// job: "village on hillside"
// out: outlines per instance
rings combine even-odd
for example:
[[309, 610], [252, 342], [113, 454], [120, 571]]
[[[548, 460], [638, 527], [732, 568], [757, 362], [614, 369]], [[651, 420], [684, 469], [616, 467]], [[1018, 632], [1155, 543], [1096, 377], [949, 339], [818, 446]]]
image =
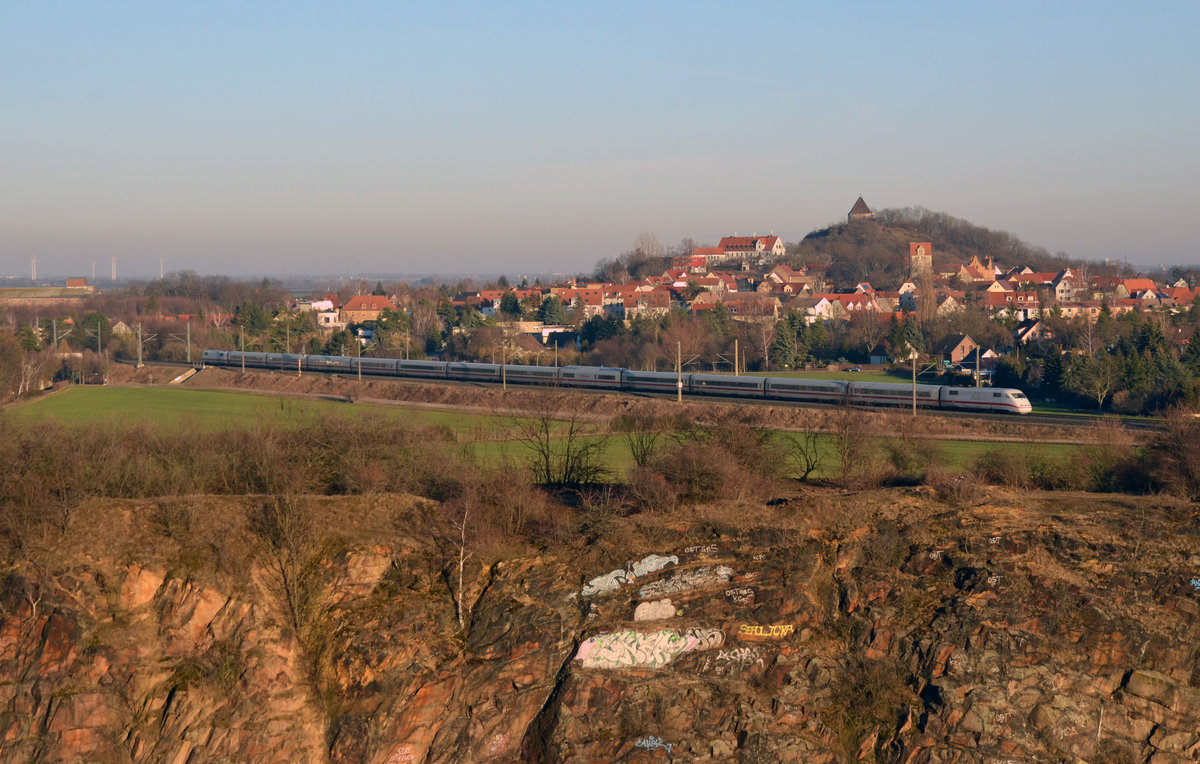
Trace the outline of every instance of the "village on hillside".
[[[1082, 404], [1145, 412], [1195, 399], [1200, 378], [1200, 349], [1190, 342], [1200, 320], [1200, 292], [1181, 278], [1169, 284], [1081, 264], [1048, 272], [974, 253], [966, 263], [947, 260], [930, 241], [899, 241], [892, 235], [888, 263], [899, 284], [831, 283], [835, 263], [802, 263], [776, 233], [724, 236], [716, 246], [691, 246], [685, 251], [634, 252], [592, 276], [512, 285], [504, 276], [489, 284], [371, 285], [359, 278], [348, 293], [328, 290], [301, 299], [265, 282], [257, 285], [184, 273], [103, 296], [81, 279], [71, 279], [66, 288], [0, 289], [0, 305], [26, 353], [55, 347], [78, 365], [96, 367], [91, 355], [126, 359], [192, 361], [201, 347], [309, 353], [540, 364], [581, 364], [649, 370], [684, 368], [734, 373], [883, 366], [920, 358], [923, 368], [947, 384], [979, 384], [990, 377], [994, 385], [1028, 389], [1045, 400], [1075, 397]], [[885, 228], [860, 195], [844, 224], [861, 234]], [[43, 361], [43, 374], [68, 375], [65, 359]]]

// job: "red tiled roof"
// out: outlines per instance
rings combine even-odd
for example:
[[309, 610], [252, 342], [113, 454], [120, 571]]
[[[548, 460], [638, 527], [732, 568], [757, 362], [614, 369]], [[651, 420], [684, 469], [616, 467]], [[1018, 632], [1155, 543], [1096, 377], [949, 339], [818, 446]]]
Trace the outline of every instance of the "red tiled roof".
[[1143, 278], [1134, 278], [1132, 279], [1125, 279], [1123, 283], [1127, 291], [1131, 294], [1148, 290], [1157, 290], [1154, 280]]
[[351, 298], [341, 309], [347, 311], [396, 310], [395, 305], [384, 296], [376, 295], [360, 295]]
[[860, 195], [850, 211], [850, 215], [867, 214], [872, 214], [872, 212], [861, 195]]

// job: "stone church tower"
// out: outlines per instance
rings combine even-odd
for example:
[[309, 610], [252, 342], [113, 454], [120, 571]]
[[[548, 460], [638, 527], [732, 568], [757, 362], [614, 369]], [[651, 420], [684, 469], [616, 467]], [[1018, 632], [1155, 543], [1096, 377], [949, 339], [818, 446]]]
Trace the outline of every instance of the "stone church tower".
[[929, 242], [910, 242], [910, 277], [914, 279], [921, 275], [932, 275], [932, 244]]
[[874, 214], [867, 205], [861, 195], [860, 195], [848, 214], [848, 222], [853, 222], [857, 220], [873, 219]]

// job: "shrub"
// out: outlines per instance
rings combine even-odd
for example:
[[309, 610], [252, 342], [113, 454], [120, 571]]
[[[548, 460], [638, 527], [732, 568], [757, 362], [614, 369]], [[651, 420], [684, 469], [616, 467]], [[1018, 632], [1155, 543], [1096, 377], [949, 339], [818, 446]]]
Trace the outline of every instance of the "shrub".
[[925, 477], [925, 484], [933, 488], [941, 499], [957, 507], [969, 506], [977, 502], [982, 495], [982, 487], [976, 475], [952, 472], [939, 467], [928, 470]]
[[679, 497], [676, 489], [663, 475], [649, 467], [641, 466], [636, 468], [631, 472], [630, 483], [630, 496], [631, 502], [635, 508], [644, 511], [669, 511], [674, 509], [677, 505]]

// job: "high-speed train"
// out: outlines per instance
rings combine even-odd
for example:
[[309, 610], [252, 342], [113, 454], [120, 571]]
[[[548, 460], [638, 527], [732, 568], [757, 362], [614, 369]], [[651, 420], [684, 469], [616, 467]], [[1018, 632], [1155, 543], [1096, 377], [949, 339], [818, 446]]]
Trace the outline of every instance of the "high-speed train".
[[[713, 395], [808, 402], [847, 403], [855, 405], [912, 406], [913, 384], [822, 380], [776, 377], [736, 376], [725, 374], [634, 371], [620, 368], [580, 366], [551, 367], [467, 362], [454, 362], [252, 352], [205, 350], [202, 355], [203, 365], [277, 370], [377, 375], [401, 377], [573, 387], [601, 388], [637, 392], [681, 392], [692, 395]], [[1023, 392], [1012, 388], [964, 387], [918, 384], [916, 388], [916, 404], [925, 408], [973, 410], [998, 413], [1028, 414], [1033, 408]]]

